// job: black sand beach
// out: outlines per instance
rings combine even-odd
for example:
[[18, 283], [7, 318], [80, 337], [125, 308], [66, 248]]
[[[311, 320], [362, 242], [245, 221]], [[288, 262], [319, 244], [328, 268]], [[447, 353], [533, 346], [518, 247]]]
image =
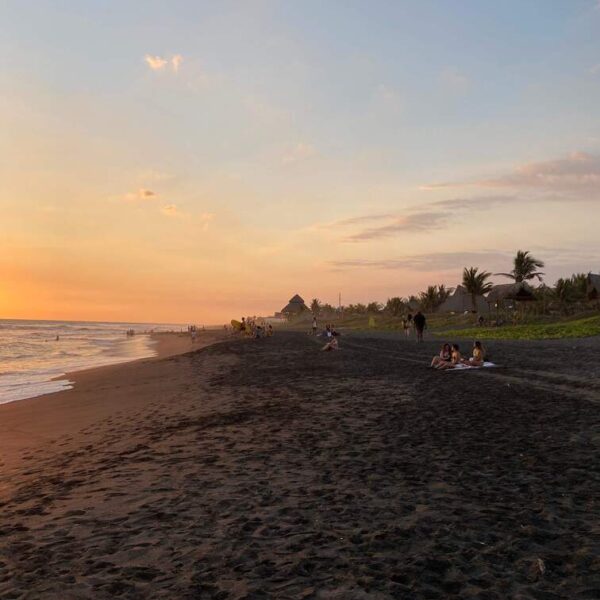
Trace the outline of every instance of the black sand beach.
[[588, 599], [600, 598], [600, 364], [578, 364], [600, 352], [600, 339], [530, 343], [489, 343], [492, 358], [502, 369], [441, 374], [426, 368], [440, 342], [416, 343], [385, 335], [342, 335], [339, 352], [321, 353], [318, 340], [296, 333], [278, 333], [273, 339], [229, 341], [161, 361], [170, 384], [133, 411], [122, 410], [70, 438], [28, 454], [25, 466], [3, 474], [0, 483], [0, 598], [144, 598], [235, 599], [290, 598], [357, 599]]

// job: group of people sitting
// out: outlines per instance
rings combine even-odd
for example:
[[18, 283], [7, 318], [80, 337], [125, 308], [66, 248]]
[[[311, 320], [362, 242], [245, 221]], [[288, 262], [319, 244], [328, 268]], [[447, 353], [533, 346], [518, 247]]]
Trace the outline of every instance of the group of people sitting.
[[431, 366], [433, 368], [442, 370], [455, 368], [460, 365], [464, 365], [474, 367], [479, 367], [484, 366], [485, 356], [485, 351], [480, 341], [475, 341], [472, 350], [472, 356], [467, 359], [462, 357], [458, 344], [451, 344], [447, 343], [443, 344], [440, 353], [432, 359]]
[[248, 319], [242, 317], [241, 323], [239, 327], [239, 331], [253, 338], [272, 337], [273, 335], [273, 328], [271, 324], [267, 324], [263, 322], [257, 322], [255, 319], [248, 317]]

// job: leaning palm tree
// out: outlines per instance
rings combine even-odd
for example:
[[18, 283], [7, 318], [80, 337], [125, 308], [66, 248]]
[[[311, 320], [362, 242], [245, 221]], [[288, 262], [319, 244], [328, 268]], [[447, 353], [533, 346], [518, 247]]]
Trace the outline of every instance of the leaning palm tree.
[[484, 271], [479, 271], [478, 268], [471, 267], [469, 268], [464, 268], [463, 273], [462, 283], [466, 290], [471, 296], [473, 310], [477, 312], [477, 304], [476, 302], [477, 296], [481, 296], [487, 293], [492, 289], [493, 284], [487, 280], [491, 277], [491, 273]]
[[496, 275], [504, 276], [513, 279], [515, 283], [521, 283], [536, 278], [540, 281], [542, 281], [543, 272], [537, 270], [540, 268], [544, 268], [545, 264], [544, 262], [532, 256], [529, 251], [518, 250], [513, 262], [514, 266], [513, 270], [508, 273], [497, 273]]

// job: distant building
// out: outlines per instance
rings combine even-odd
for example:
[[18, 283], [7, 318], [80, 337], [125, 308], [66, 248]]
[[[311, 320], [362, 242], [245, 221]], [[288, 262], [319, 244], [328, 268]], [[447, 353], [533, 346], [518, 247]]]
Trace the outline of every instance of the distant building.
[[600, 274], [595, 274], [589, 273], [587, 276], [587, 280], [586, 295], [588, 300], [600, 300]]
[[281, 310], [281, 314], [289, 318], [300, 314], [304, 312], [309, 310], [304, 301], [297, 293], [291, 298], [286, 306]]
[[452, 312], [456, 313], [473, 312], [478, 312], [480, 313], [489, 311], [489, 306], [484, 297], [480, 295], [476, 296], [475, 301], [475, 306], [473, 306], [473, 301], [472, 296], [463, 285], [458, 285], [453, 294], [448, 297], [437, 309], [437, 312]]
[[486, 298], [488, 305], [492, 308], [509, 308], [514, 307], [516, 302], [521, 302], [534, 301], [535, 297], [533, 288], [525, 282], [519, 283], [512, 283], [495, 285], [488, 294]]

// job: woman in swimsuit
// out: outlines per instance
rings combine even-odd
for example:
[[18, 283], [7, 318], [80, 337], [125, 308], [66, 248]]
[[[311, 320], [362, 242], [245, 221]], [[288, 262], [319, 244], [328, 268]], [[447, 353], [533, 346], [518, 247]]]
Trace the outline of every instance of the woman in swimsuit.
[[485, 353], [482, 345], [480, 341], [475, 341], [472, 352], [472, 356], [468, 359], [463, 359], [463, 363], [469, 366], [480, 367], [484, 365], [484, 357]]
[[449, 362], [451, 359], [451, 348], [449, 343], [445, 343], [442, 347], [438, 356], [435, 356], [432, 360], [431, 367], [435, 368], [439, 368], [440, 365]]
[[462, 358], [458, 344], [452, 344], [452, 348], [450, 361], [443, 363], [438, 366], [439, 369], [449, 369], [453, 368], [462, 362]]

